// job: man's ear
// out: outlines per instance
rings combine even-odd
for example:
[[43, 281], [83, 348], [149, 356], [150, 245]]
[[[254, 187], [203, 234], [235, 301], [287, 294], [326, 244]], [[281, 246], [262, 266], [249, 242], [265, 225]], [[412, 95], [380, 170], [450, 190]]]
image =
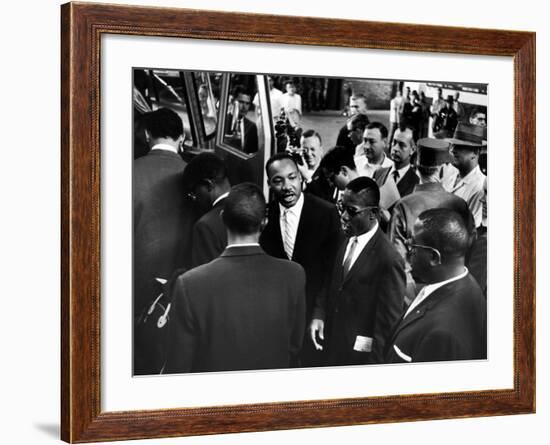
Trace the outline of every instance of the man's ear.
[[268, 218], [266, 215], [262, 220], [260, 224], [260, 234], [264, 230], [268, 223]]
[[436, 251], [430, 250], [430, 262], [429, 260], [430, 266], [434, 267], [440, 265], [441, 265], [441, 260], [440, 256], [435, 252]]
[[210, 179], [206, 179], [204, 182], [207, 188], [208, 192], [211, 192], [214, 188], [214, 182]]

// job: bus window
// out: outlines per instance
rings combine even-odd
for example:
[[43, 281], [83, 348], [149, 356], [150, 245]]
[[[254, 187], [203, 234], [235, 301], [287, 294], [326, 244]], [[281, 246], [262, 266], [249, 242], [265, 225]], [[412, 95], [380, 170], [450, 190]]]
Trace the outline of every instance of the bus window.
[[219, 84], [219, 76], [216, 76], [216, 73], [200, 72], [195, 72], [194, 75], [195, 89], [197, 93], [202, 119], [204, 125], [205, 135], [206, 139], [210, 139], [215, 135], [217, 120], [217, 112], [219, 104], [219, 87], [217, 87], [218, 95], [215, 94], [212, 80], [217, 78]]
[[260, 107], [255, 106], [252, 102], [258, 91], [255, 75], [232, 74], [229, 81], [229, 93], [227, 99], [225, 119], [223, 123], [223, 144], [234, 149], [243, 154], [252, 155], [263, 149], [262, 124], [260, 117]]

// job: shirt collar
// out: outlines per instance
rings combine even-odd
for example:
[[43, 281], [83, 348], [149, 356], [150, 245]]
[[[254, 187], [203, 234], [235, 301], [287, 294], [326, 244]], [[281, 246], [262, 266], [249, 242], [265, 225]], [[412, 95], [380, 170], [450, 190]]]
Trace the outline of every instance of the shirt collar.
[[279, 207], [281, 217], [288, 209], [288, 211], [296, 216], [300, 216], [304, 203], [304, 196], [303, 192], [302, 192], [299, 198], [294, 206], [289, 208], [282, 206], [279, 202]]
[[396, 171], [399, 173], [399, 177], [397, 178], [401, 179], [407, 172], [410, 168], [411, 167], [410, 164], [406, 164], [405, 166], [400, 169], [396, 169], [395, 164], [393, 164], [392, 168], [391, 166], [390, 174], [393, 174], [394, 171]]
[[151, 148], [151, 152], [153, 150], [163, 150], [172, 152], [176, 154], [178, 154], [178, 149], [168, 144], [167, 144], [160, 143], [155, 145]]
[[379, 226], [378, 222], [376, 221], [374, 226], [368, 231], [360, 235], [356, 236], [358, 243], [361, 244], [366, 245], [368, 242], [374, 235]]
[[478, 176], [479, 174], [483, 174], [482, 173], [478, 164], [475, 168], [470, 171], [467, 175], [462, 178], [461, 179], [462, 182], [466, 184], [467, 184], [475, 179], [474, 178]]
[[212, 207], [213, 207], [220, 201], [225, 198], [229, 195], [229, 192], [226, 192], [221, 195], [212, 203]]
[[259, 243], [237, 243], [233, 244], [230, 244], [226, 246], [226, 248], [239, 247], [241, 247], [260, 246]]
[[407, 310], [404, 317], [406, 317], [416, 307], [425, 300], [438, 289], [445, 285], [463, 278], [469, 273], [467, 267], [464, 267], [464, 271], [458, 275], [449, 279], [440, 282], [434, 283], [427, 285], [421, 290], [417, 296], [413, 301]]

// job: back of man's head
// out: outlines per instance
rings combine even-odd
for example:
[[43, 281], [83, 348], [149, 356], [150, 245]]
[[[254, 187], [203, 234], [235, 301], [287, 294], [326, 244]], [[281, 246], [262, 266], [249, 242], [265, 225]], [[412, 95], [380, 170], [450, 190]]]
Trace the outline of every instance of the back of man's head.
[[343, 146], [336, 146], [328, 152], [323, 158], [320, 163], [320, 167], [333, 174], [338, 174], [342, 167], [347, 167], [351, 170], [356, 170], [356, 167], [354, 159], [354, 151], [352, 148]]
[[167, 108], [160, 108], [158, 110], [148, 113], [145, 121], [145, 128], [153, 139], [169, 138], [175, 141], [182, 135], [184, 130], [182, 121], [178, 114]]
[[238, 235], [252, 235], [259, 233], [262, 222], [265, 217], [266, 202], [261, 189], [256, 185], [252, 183], [240, 183], [232, 188], [225, 202], [223, 214], [222, 218], [229, 232]]
[[222, 185], [227, 179], [227, 173], [224, 161], [214, 153], [205, 152], [198, 155], [190, 161], [184, 171], [183, 176], [184, 188], [188, 191], [192, 192], [196, 186], [205, 181], [211, 181], [215, 184]]
[[461, 258], [465, 256], [470, 244], [470, 233], [463, 216], [453, 210], [442, 208], [435, 208], [424, 211], [420, 214], [415, 225], [415, 236], [418, 230], [417, 227], [422, 230], [421, 239], [416, 241], [436, 249], [441, 253], [441, 259], [443, 264], [452, 259]]
[[351, 181], [347, 184], [346, 189], [357, 195], [362, 205], [367, 206], [378, 206], [380, 199], [380, 191], [378, 186], [372, 178], [361, 176]]

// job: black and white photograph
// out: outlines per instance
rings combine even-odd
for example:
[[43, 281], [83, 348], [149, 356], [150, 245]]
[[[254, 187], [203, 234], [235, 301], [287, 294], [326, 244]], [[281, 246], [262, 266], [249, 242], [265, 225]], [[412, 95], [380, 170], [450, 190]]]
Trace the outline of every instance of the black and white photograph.
[[487, 359], [487, 111], [488, 85], [428, 80], [317, 77], [294, 74], [213, 72], [143, 67], [133, 68], [133, 375], [172, 374], [472, 360]]

